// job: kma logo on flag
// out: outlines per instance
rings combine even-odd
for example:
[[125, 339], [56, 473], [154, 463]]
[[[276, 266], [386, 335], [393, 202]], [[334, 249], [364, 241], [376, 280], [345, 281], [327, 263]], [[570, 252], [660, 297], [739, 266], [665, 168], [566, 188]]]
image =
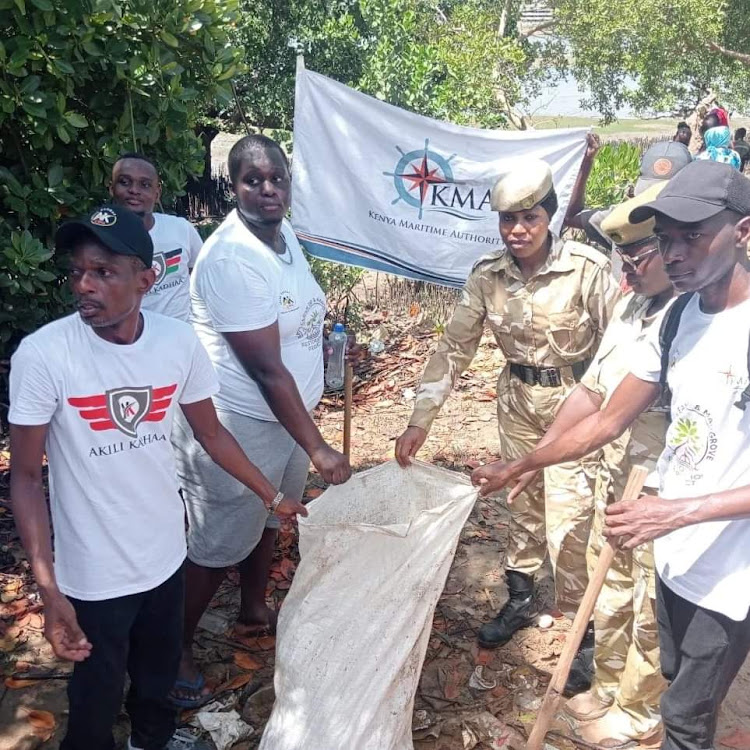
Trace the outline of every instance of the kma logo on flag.
[[424, 149], [404, 152], [400, 147], [396, 147], [401, 156], [393, 172], [383, 172], [384, 176], [392, 177], [397, 196], [391, 203], [396, 204], [402, 201], [418, 210], [421, 220], [425, 211], [442, 213], [466, 220], [475, 221], [484, 219], [490, 204], [490, 189], [456, 183], [450, 162], [456, 157], [455, 153], [447, 157], [429, 148], [429, 139], [425, 139]]
[[167, 275], [174, 273], [178, 271], [181, 259], [182, 249], [177, 247], [177, 249], [162, 253], [156, 253], [153, 257], [152, 266], [156, 274], [156, 278], [155, 285], [159, 284]]

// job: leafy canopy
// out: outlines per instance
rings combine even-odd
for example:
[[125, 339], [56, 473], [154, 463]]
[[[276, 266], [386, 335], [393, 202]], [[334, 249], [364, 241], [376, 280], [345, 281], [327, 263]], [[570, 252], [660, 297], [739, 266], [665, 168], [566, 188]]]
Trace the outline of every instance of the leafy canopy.
[[241, 52], [230, 44], [229, 34], [239, 18], [236, 0], [0, 0], [0, 300], [0, 358], [19, 334], [32, 330], [65, 308], [65, 296], [60, 282], [61, 270], [48, 251], [56, 226], [64, 216], [81, 214], [106, 196], [106, 184], [113, 160], [124, 151], [141, 150], [156, 160], [168, 195], [182, 190], [187, 175], [203, 170], [203, 145], [193, 132], [200, 105], [212, 100], [231, 101], [230, 79], [242, 68]]

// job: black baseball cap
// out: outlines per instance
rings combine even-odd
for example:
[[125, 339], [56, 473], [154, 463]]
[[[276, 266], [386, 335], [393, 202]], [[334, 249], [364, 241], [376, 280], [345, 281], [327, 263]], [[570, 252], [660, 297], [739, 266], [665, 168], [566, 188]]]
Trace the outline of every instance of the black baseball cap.
[[638, 195], [653, 185], [672, 178], [692, 161], [692, 156], [684, 144], [673, 141], [665, 141], [653, 144], [643, 155], [640, 168], [640, 175], [635, 185], [634, 193]]
[[144, 225], [142, 218], [125, 207], [107, 204], [96, 208], [88, 216], [68, 221], [58, 229], [55, 238], [56, 248], [63, 251], [68, 250], [82, 233], [90, 233], [113, 253], [139, 257], [147, 268], [151, 268], [153, 260], [153, 242]]
[[655, 200], [634, 209], [629, 216], [630, 222], [639, 223], [661, 214], [679, 222], [692, 223], [703, 221], [727, 209], [734, 211], [744, 216], [750, 215], [750, 180], [731, 165], [709, 160], [698, 160], [687, 165], [674, 176]]

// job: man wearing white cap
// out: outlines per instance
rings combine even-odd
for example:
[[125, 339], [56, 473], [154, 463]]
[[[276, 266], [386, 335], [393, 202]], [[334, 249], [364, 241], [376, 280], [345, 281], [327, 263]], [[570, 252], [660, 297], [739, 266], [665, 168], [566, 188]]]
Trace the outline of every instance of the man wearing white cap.
[[[542, 161], [526, 160], [500, 179], [492, 190], [491, 205], [499, 214], [499, 229], [506, 248], [500, 254], [480, 260], [473, 270], [447, 329], [425, 370], [409, 425], [396, 444], [396, 458], [405, 467], [423, 444], [430, 427], [460, 374], [469, 366], [487, 322], [506, 360], [497, 384], [500, 445], [503, 458], [520, 457], [537, 443], [554, 419], [560, 405], [582, 377], [601, 340], [619, 293], [606, 256], [578, 242], [560, 240], [549, 231], [550, 222], [558, 207], [549, 166]], [[499, 614], [478, 631], [482, 647], [494, 648], [508, 642], [515, 631], [533, 623], [537, 613], [533, 579], [549, 551], [554, 566], [558, 607], [572, 617], [587, 583], [585, 553], [593, 511], [593, 478], [597, 459], [591, 457], [550, 469], [512, 503], [506, 564], [509, 599]]]

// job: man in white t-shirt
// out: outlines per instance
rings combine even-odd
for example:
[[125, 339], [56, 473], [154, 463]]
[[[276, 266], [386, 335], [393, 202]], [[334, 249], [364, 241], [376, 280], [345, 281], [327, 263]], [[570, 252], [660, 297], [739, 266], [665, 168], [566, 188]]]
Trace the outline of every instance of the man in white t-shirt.
[[[633, 354], [633, 367], [604, 409], [567, 430], [563, 438], [540, 448], [514, 464], [513, 476], [544, 466], [547, 460], [571, 460], [616, 439], [660, 394], [663, 382], [671, 393], [671, 422], [658, 466], [659, 497], [643, 496], [636, 501], [615, 503], [607, 508], [607, 533], [629, 549], [653, 539], [657, 581], [657, 605], [662, 671], [669, 684], [660, 705], [665, 734], [662, 747], [671, 750], [707, 750], [713, 746], [720, 705], [750, 650], [750, 375], [750, 272], [746, 267], [746, 248], [750, 239], [750, 180], [729, 165], [699, 160], [682, 168], [655, 200], [631, 211], [630, 220], [637, 223], [653, 218], [665, 267], [676, 291], [693, 295], [677, 299], [665, 319], [663, 332], [653, 331]], [[670, 342], [666, 330], [675, 331]]]
[[114, 164], [111, 178], [110, 191], [114, 203], [126, 207], [141, 217], [145, 227], [149, 232], [154, 246], [153, 267], [156, 276], [154, 285], [143, 298], [142, 308], [190, 322], [190, 290], [189, 285], [190, 271], [194, 266], [202, 246], [202, 240], [194, 226], [184, 218], [153, 212], [161, 194], [161, 184], [156, 166], [151, 160], [138, 153], [125, 153]]
[[[56, 235], [57, 250], [70, 252], [70, 282], [79, 313], [56, 320], [24, 339], [12, 359], [10, 378], [11, 496], [16, 522], [44, 603], [45, 633], [58, 657], [76, 662], [69, 686], [69, 721], [61, 750], [113, 750], [112, 728], [120, 709], [126, 673], [131, 677], [126, 703], [132, 726], [130, 749], [157, 750], [167, 747], [175, 725], [175, 709], [166, 699], [175, 679], [181, 651], [185, 556], [184, 509], [179, 496], [170, 436], [174, 414], [178, 404], [197, 439], [214, 461], [261, 497], [272, 512], [307, 515], [303, 506], [279, 493], [250, 461], [217, 419], [211, 398], [219, 384], [206, 352], [188, 323], [140, 309], [140, 301], [154, 283], [153, 246], [140, 218], [123, 207], [101, 206], [88, 217], [65, 224]], [[48, 512], [42, 484], [42, 459], [46, 452], [49, 466], [51, 515], [54, 532], [54, 565]]]

